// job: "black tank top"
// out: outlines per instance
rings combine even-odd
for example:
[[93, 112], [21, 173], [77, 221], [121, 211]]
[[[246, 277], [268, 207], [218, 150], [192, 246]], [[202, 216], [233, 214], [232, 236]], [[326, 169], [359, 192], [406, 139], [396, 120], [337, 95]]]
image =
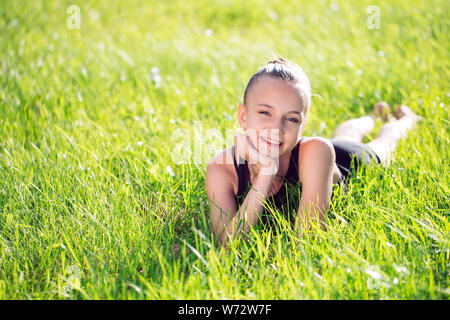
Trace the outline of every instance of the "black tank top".
[[[301, 184], [298, 188], [299, 179], [298, 172], [298, 157], [300, 145], [302, 139], [300, 139], [291, 151], [289, 167], [282, 185], [277, 193], [266, 198], [268, 204], [282, 210], [285, 214], [285, 207], [288, 206], [288, 212], [295, 208], [295, 213], [297, 210], [301, 193]], [[240, 207], [251, 187], [250, 178], [250, 174], [247, 161], [239, 157], [239, 166], [236, 160], [235, 153], [235, 145], [233, 145], [232, 150], [234, 165], [238, 178], [238, 193], [235, 195], [237, 206]], [[272, 214], [266, 210], [265, 206], [261, 214], [262, 225], [273, 225], [270, 217]], [[296, 194], [290, 194], [289, 199], [287, 199], [288, 188], [294, 188], [300, 192]], [[295, 219], [295, 214], [294, 217], [290, 216], [289, 220]]]

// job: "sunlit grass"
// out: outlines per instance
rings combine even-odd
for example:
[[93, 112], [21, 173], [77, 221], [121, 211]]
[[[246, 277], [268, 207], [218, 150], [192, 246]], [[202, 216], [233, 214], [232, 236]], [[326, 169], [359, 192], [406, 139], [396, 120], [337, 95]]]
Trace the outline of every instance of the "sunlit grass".
[[[371, 1], [265, 2], [256, 1], [196, 2], [92, 2], [80, 4], [81, 16], [80, 30], [66, 27], [68, 1], [2, 1], [0, 8], [0, 244], [0, 299], [437, 299], [448, 299], [449, 289], [449, 91], [449, 6], [447, 1], [375, 3]], [[274, 230], [252, 230], [247, 241], [232, 242], [227, 250], [218, 248], [209, 229], [205, 177], [205, 162], [218, 151], [234, 142], [224, 135], [227, 129], [237, 127], [236, 111], [250, 76], [272, 57], [273, 52], [299, 63], [310, 77], [315, 95], [305, 134], [329, 137], [340, 122], [369, 112], [377, 100], [385, 100], [394, 107], [404, 102], [425, 119], [399, 145], [390, 169], [373, 167], [353, 178], [346, 193], [335, 197], [328, 216], [326, 230], [302, 236], [294, 232], [282, 218]], [[212, 148], [183, 165], [175, 163], [171, 153], [174, 143], [172, 133], [179, 128], [187, 130], [189, 140]], [[367, 28], [367, 6], [379, 5], [381, 16], [380, 30]], [[226, 144], [205, 133], [214, 128], [223, 135]]]

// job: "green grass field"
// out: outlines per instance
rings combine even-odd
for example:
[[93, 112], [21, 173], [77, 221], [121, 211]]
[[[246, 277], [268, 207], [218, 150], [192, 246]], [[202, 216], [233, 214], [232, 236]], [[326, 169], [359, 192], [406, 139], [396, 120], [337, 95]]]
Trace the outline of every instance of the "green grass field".
[[[0, 3], [0, 299], [449, 299], [449, 166], [450, 41], [449, 1], [257, 1], [133, 1], [6, 1]], [[339, 122], [368, 113], [378, 99], [387, 101], [393, 108], [405, 103], [424, 118], [399, 145], [391, 168], [370, 167], [366, 173], [352, 178], [347, 194], [334, 199], [327, 221], [327, 230], [300, 237], [288, 227], [266, 232], [254, 229], [246, 241], [236, 241], [227, 249], [216, 248], [208, 223], [209, 207], [205, 190], [206, 161], [217, 152], [234, 142], [225, 132], [238, 126], [236, 112], [251, 74], [273, 57], [273, 52], [301, 65], [310, 78], [314, 94], [311, 112], [304, 134], [330, 137]], [[181, 128], [190, 133], [191, 143], [204, 145], [203, 154], [193, 153], [189, 161], [177, 165], [171, 151], [177, 143], [172, 134]], [[79, 29], [74, 27], [74, 15], [66, 10], [72, 4], [80, 6]], [[379, 25], [374, 27], [369, 5], [379, 8]]]

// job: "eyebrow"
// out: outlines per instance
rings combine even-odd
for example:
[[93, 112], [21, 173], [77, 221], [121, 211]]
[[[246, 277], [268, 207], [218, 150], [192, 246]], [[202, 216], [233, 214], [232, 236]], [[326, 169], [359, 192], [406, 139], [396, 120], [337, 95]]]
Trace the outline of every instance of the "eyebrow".
[[[275, 109], [273, 106], [263, 103], [260, 103], [256, 105], [259, 106], [265, 106], [270, 108]], [[301, 113], [297, 111], [290, 111], [287, 113], [294, 113], [300, 115], [301, 115]]]

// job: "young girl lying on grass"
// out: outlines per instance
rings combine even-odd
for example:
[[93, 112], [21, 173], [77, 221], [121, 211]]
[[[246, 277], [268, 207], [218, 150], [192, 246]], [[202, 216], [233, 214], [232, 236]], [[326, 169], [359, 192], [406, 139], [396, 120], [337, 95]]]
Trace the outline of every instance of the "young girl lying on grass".
[[[283, 204], [285, 192], [283, 186], [289, 183], [295, 186], [301, 183], [301, 197], [296, 215], [295, 227], [306, 231], [315, 222], [322, 224], [330, 205], [333, 184], [344, 181], [349, 174], [361, 164], [367, 164], [373, 161], [380, 164], [388, 165], [390, 156], [399, 141], [420, 117], [416, 115], [406, 106], [400, 106], [390, 120], [389, 106], [384, 102], [378, 102], [371, 115], [349, 120], [339, 126], [331, 140], [319, 137], [302, 137], [311, 104], [311, 89], [309, 80], [301, 68], [293, 62], [280, 58], [270, 62], [261, 68], [251, 77], [244, 94], [244, 102], [238, 106], [238, 121], [245, 134], [235, 134], [235, 144], [219, 153], [208, 162], [206, 174], [206, 187], [211, 206], [210, 216], [214, 233], [220, 244], [226, 245], [230, 238], [246, 233], [260, 222], [265, 200], [270, 198], [277, 207]], [[362, 138], [373, 129], [375, 116], [380, 117], [386, 122], [375, 139], [367, 144], [362, 143]]]

